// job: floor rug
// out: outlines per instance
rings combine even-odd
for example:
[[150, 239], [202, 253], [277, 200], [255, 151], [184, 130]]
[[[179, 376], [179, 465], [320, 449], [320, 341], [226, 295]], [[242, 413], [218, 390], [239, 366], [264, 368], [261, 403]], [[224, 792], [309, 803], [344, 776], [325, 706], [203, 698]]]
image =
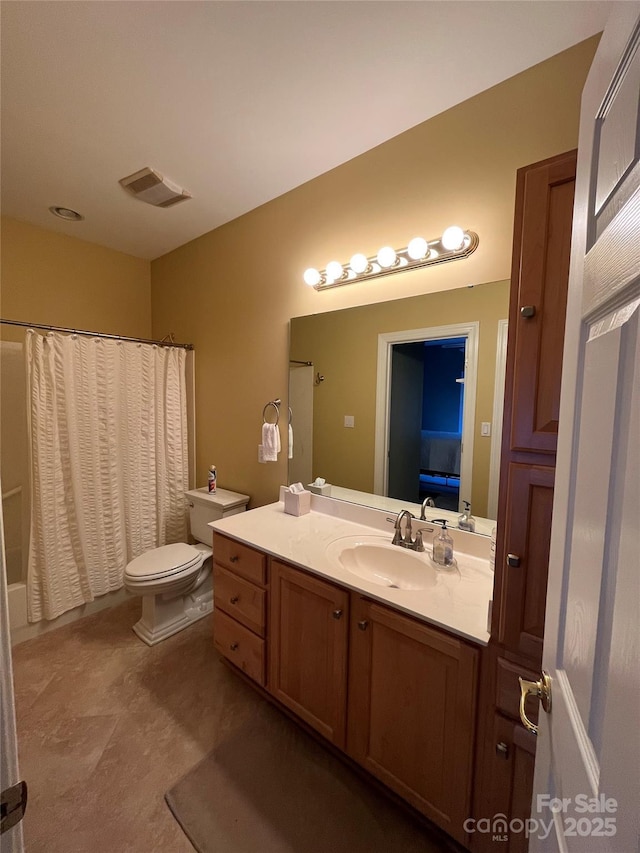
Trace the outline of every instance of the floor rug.
[[280, 712], [264, 701], [254, 715], [224, 736], [214, 750], [166, 794], [167, 803], [198, 853], [440, 853], [459, 849], [456, 844], [432, 834], [410, 815], [366, 782]]

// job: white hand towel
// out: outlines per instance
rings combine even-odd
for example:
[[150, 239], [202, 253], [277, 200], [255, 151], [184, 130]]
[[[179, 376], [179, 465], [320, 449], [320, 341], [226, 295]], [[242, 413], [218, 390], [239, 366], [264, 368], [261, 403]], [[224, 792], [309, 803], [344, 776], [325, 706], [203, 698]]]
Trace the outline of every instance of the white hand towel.
[[263, 457], [265, 462], [273, 461], [277, 461], [277, 456], [281, 449], [281, 445], [279, 428], [277, 424], [264, 423], [262, 429], [262, 437]]
[[288, 429], [288, 459], [294, 459], [293, 446], [293, 431], [292, 426], [293, 425], [289, 424]]

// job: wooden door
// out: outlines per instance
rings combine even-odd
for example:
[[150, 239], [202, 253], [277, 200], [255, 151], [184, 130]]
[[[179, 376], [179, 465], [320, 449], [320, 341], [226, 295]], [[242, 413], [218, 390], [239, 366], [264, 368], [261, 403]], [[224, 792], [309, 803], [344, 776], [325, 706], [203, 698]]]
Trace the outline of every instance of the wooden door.
[[270, 663], [269, 689], [276, 698], [324, 736], [338, 746], [344, 749], [347, 693], [347, 655], [349, 596], [345, 590], [276, 560], [271, 560]]
[[464, 820], [469, 816], [472, 758], [476, 712], [476, 687], [478, 652], [472, 646], [354, 594], [352, 598], [350, 653], [349, 708], [347, 751], [359, 763], [459, 841], [465, 841]]
[[557, 465], [543, 659], [543, 668], [551, 675], [551, 702], [541, 714], [533, 803], [533, 816], [551, 829], [533, 834], [531, 851], [636, 851], [640, 834], [640, 736], [640, 621], [639, 521], [640, 512], [640, 86], [640, 3], [614, 4], [583, 93], [579, 147], [578, 178], [572, 248]]

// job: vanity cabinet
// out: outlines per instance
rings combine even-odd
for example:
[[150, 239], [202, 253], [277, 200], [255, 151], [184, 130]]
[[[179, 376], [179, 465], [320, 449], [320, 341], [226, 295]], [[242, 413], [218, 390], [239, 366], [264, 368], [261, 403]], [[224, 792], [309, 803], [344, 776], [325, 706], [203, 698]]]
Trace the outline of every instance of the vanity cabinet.
[[[471, 811], [471, 791], [476, 723], [480, 648], [322, 578], [216, 534], [214, 634], [215, 647], [276, 700], [459, 842], [469, 842], [463, 826]], [[233, 567], [239, 565], [245, 576], [237, 575]]]
[[470, 814], [470, 806], [477, 689], [478, 649], [462, 641], [379, 604], [352, 593], [349, 671], [349, 698], [347, 751], [356, 761], [456, 839], [464, 842], [463, 822]]
[[213, 631], [215, 648], [248, 676], [262, 686], [266, 685], [267, 558], [261, 552], [214, 532], [213, 542], [214, 558], [213, 572], [214, 578], [214, 600]]
[[345, 748], [347, 683], [347, 653], [349, 614], [349, 593], [344, 589], [273, 559], [271, 563], [270, 658], [270, 690], [274, 697], [338, 747]]

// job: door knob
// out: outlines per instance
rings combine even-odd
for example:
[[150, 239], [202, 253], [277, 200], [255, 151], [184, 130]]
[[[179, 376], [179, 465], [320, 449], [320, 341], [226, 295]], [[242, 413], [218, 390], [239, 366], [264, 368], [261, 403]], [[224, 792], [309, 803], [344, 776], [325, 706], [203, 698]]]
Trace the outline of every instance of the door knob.
[[521, 691], [519, 710], [521, 720], [526, 729], [536, 735], [538, 734], [538, 727], [529, 720], [526, 714], [525, 703], [527, 696], [532, 695], [539, 699], [545, 712], [550, 714], [552, 705], [551, 700], [551, 685], [552, 681], [548, 672], [542, 671], [542, 677], [539, 681], [535, 682], [519, 678], [519, 682]]
[[507, 565], [511, 567], [520, 567], [520, 557], [517, 555], [509, 553], [506, 559]]
[[239, 559], [240, 558], [236, 555], [234, 555], [230, 557], [230, 562], [232, 563], [236, 563]]
[[367, 620], [362, 620], [357, 623], [359, 629], [363, 631], [367, 630], [369, 623]]
[[233, 595], [230, 599], [230, 603], [233, 605], [237, 604], [239, 600], [239, 595]]
[[332, 614], [333, 618], [337, 620], [341, 618], [343, 614], [343, 610], [341, 609], [337, 609], [332, 612]]
[[239, 643], [237, 642], [232, 642], [230, 645], [230, 650], [232, 651], [236, 651], [238, 648], [239, 647]]
[[536, 313], [536, 308], [532, 305], [521, 306], [520, 310], [521, 316], [526, 319], [534, 317]]

